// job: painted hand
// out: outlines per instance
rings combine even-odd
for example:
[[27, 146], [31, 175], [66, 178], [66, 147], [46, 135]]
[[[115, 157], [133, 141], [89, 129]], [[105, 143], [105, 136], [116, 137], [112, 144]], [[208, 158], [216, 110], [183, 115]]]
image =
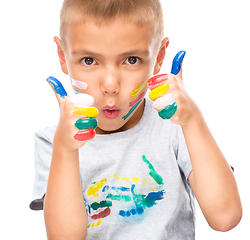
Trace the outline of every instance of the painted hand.
[[153, 77], [148, 80], [148, 86], [151, 91], [149, 94], [150, 99], [153, 101], [153, 107], [157, 110], [160, 117], [164, 119], [169, 119], [173, 122], [180, 125], [185, 125], [192, 115], [194, 110], [198, 108], [191, 98], [188, 95], [183, 82], [182, 75], [182, 63], [185, 56], [186, 51], [179, 51], [176, 55], [173, 61], [171, 72], [171, 74], [163, 74], [157, 75]]
[[78, 149], [84, 145], [86, 141], [93, 139], [95, 135], [95, 129], [98, 123], [95, 118], [98, 114], [98, 110], [94, 107], [92, 107], [94, 103], [94, 98], [87, 94], [80, 94], [69, 97], [68, 98], [67, 93], [64, 88], [60, 81], [53, 77], [49, 77], [46, 81], [50, 84], [54, 91], [59, 104], [60, 112], [60, 118], [55, 135], [64, 147], [74, 150]]

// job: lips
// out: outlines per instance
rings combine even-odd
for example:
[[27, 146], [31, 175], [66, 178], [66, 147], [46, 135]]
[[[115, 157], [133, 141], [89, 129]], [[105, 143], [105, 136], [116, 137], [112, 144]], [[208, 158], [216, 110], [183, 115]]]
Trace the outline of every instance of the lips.
[[117, 118], [120, 112], [120, 109], [118, 107], [114, 106], [107, 106], [103, 108], [102, 111], [103, 115], [108, 119], [113, 119]]

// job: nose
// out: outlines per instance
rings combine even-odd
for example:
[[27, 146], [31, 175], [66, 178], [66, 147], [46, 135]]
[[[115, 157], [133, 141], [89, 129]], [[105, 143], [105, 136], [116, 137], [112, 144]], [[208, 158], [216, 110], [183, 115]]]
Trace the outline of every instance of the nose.
[[101, 91], [106, 95], [117, 95], [119, 93], [120, 89], [120, 84], [118, 71], [112, 69], [110, 70], [104, 72], [106, 73], [103, 73], [103, 76], [101, 84]]

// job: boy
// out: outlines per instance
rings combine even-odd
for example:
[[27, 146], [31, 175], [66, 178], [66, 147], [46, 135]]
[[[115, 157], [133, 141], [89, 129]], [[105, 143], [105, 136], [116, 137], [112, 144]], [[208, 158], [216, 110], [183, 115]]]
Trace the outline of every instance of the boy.
[[[195, 196], [210, 226], [215, 230], [228, 231], [238, 224], [242, 215], [242, 209], [236, 183], [232, 171], [213, 138], [197, 106], [186, 91], [182, 79], [182, 69], [175, 74], [166, 74], [151, 78], [160, 71], [168, 44], [168, 38], [163, 38], [163, 20], [160, 2], [155, 0], [65, 0], [61, 12], [61, 39], [55, 37], [62, 71], [70, 76], [72, 85], [77, 95], [69, 98], [57, 79], [49, 78], [48, 81], [54, 88], [60, 109], [60, 119], [57, 127], [44, 129], [36, 134], [36, 149], [35, 153], [36, 171], [33, 199], [44, 199], [44, 213], [48, 239], [132, 239], [195, 239], [195, 229], [194, 196]], [[152, 106], [152, 102], [145, 98], [148, 79], [153, 105], [159, 112], [160, 118]], [[181, 68], [177, 58], [177, 65], [172, 68]], [[94, 132], [96, 125], [95, 117], [98, 121], [98, 126]], [[33, 201], [31, 207], [36, 208]]]

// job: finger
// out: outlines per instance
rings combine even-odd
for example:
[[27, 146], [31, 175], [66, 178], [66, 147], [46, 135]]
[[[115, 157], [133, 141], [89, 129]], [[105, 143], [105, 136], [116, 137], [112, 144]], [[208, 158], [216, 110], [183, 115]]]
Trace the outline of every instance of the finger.
[[158, 111], [159, 111], [168, 106], [172, 105], [175, 100], [173, 97], [173, 94], [169, 93], [166, 94], [161, 97], [160, 97], [153, 102], [153, 106], [155, 110], [156, 109]]
[[160, 86], [165, 83], [166, 83], [166, 82], [168, 79], [168, 74], [158, 74], [160, 75], [156, 75], [152, 77], [147, 81], [148, 87], [151, 91], [152, 90]]
[[79, 141], [86, 141], [94, 138], [95, 136], [95, 130], [93, 129], [86, 129], [88, 130], [84, 130], [78, 131], [78, 133], [74, 135], [74, 139], [78, 140]]
[[164, 95], [168, 92], [169, 86], [170, 85], [166, 83], [158, 87], [153, 89], [149, 94], [149, 98], [153, 101], [154, 101], [158, 98]]
[[97, 127], [98, 123], [97, 119], [95, 118], [87, 118], [81, 119], [81, 118], [77, 120], [75, 124], [76, 128], [80, 129], [78, 130], [89, 129], [95, 129]]
[[173, 60], [172, 66], [171, 73], [175, 75], [178, 75], [178, 78], [182, 79], [182, 63], [186, 53], [185, 51], [179, 51], [176, 55]]
[[60, 81], [55, 78], [51, 76], [46, 79], [46, 80], [50, 85], [54, 91], [59, 104], [60, 105], [63, 100], [67, 97], [67, 93], [64, 88]]
[[94, 99], [91, 95], [85, 94], [79, 94], [68, 98], [68, 100], [70, 100], [74, 106], [74, 111], [72, 112], [78, 115], [82, 115], [88, 117], [94, 118], [97, 117], [98, 113], [98, 110], [94, 107], [92, 107], [94, 103]]
[[168, 106], [160, 111], [159, 110], [158, 114], [162, 119], [169, 119], [176, 113], [177, 109], [177, 104], [175, 101], [172, 105]]

